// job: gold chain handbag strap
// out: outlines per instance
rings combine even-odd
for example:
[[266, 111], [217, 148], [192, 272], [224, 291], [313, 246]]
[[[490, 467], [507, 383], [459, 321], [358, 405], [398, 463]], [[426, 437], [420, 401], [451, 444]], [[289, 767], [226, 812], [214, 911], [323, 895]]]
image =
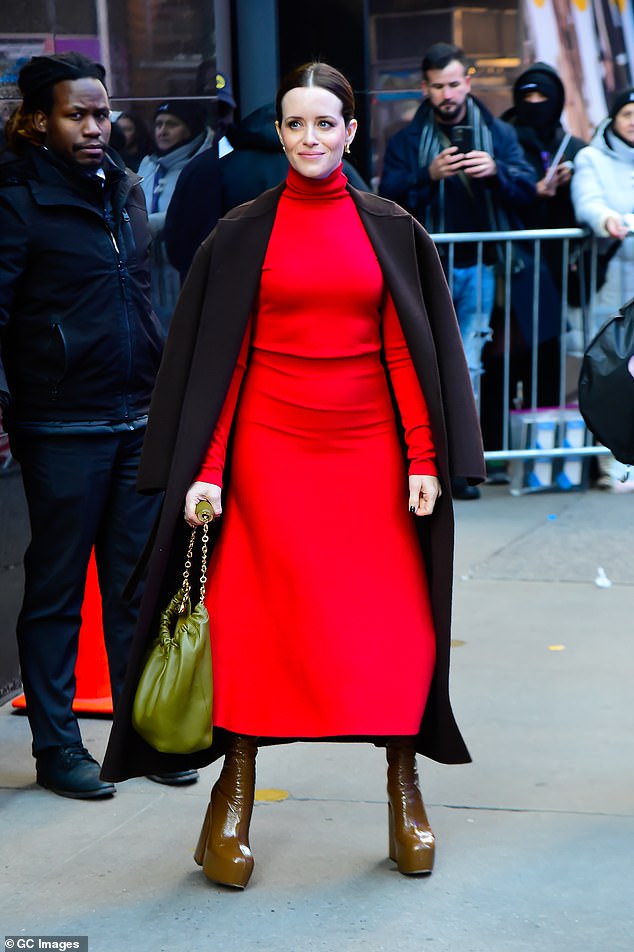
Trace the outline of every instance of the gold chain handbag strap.
[[[207, 579], [207, 564], [208, 546], [207, 544], [209, 539], [208, 530], [209, 523], [213, 516], [213, 511], [204, 510], [198, 514], [203, 520], [200, 587], [200, 602], [204, 603]], [[191, 593], [190, 571], [192, 564], [193, 552], [197, 529], [195, 526], [192, 530], [187, 551], [183, 576], [183, 583], [182, 587], [183, 597], [179, 610], [180, 615], [184, 613]]]
[[204, 603], [206, 590], [207, 574], [207, 555], [208, 549], [207, 545], [209, 537], [208, 532], [209, 520], [205, 518], [203, 523], [202, 540], [201, 568], [200, 585], [200, 602]]

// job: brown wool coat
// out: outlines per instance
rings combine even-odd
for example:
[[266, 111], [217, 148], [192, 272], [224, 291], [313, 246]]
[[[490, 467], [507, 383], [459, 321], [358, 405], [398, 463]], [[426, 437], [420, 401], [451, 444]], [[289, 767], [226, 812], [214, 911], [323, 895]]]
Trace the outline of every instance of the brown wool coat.
[[[224, 401], [260, 279], [260, 273], [283, 185], [228, 213], [199, 249], [178, 301], [154, 393], [138, 481], [140, 492], [165, 492], [162, 510], [147, 552], [147, 577], [136, 636], [131, 650], [127, 679], [117, 709], [101, 776], [111, 780], [206, 765], [224, 753], [227, 737], [216, 730], [212, 748], [190, 755], [163, 755], [151, 749], [135, 732], [129, 719], [135, 688], [146, 651], [157, 629], [158, 616], [179, 586], [186, 546], [187, 528], [182, 517], [185, 494], [197, 474]], [[444, 491], [431, 518], [415, 520], [427, 568], [437, 637], [437, 666], [417, 741], [417, 751], [443, 763], [462, 763], [471, 759], [452, 714], [449, 698], [449, 668], [454, 529], [450, 476], [466, 476], [472, 484], [484, 480], [485, 472], [479, 424], [460, 336], [447, 284], [432, 240], [411, 216], [393, 202], [349, 188], [391, 291], [429, 411], [440, 477]], [[222, 522], [211, 527], [211, 544]], [[230, 482], [230, 450], [226, 482]]]

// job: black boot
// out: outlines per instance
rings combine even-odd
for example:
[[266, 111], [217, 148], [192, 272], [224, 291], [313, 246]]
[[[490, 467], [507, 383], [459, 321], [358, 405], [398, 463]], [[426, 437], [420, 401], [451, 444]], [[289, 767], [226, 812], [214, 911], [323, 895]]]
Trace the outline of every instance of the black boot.
[[198, 770], [193, 768], [191, 769], [147, 775], [147, 779], [156, 783], [171, 786], [184, 786], [193, 784], [197, 782], [199, 778]]
[[109, 797], [115, 794], [115, 785], [100, 779], [100, 765], [81, 744], [74, 744], [69, 746], [49, 748], [41, 752], [36, 759], [36, 777], [39, 785], [61, 796], [76, 799], [95, 799]]

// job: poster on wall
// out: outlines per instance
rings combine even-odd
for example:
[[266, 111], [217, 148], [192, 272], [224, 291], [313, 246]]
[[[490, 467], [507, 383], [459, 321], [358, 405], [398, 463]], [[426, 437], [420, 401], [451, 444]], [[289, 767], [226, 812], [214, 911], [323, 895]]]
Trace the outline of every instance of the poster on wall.
[[61, 35], [57, 34], [54, 40], [56, 53], [62, 53], [70, 51], [74, 51], [82, 54], [97, 62], [102, 62], [101, 49], [101, 44], [98, 36], [92, 35]]
[[46, 34], [34, 35], [12, 34], [10, 35], [0, 35], [0, 97], [8, 98], [7, 94], [18, 95], [17, 81], [20, 68], [34, 56], [50, 53], [60, 53], [74, 50], [100, 62], [101, 45], [98, 37], [93, 35], [82, 35], [78, 36]]
[[589, 138], [598, 124], [606, 115], [615, 91], [634, 82], [634, 0], [524, 0], [524, 13], [534, 60], [546, 61], [559, 72], [566, 90], [566, 123], [570, 131], [585, 139]]
[[55, 48], [53, 34], [30, 35], [13, 34], [8, 36], [0, 36], [0, 91], [18, 93], [17, 87], [18, 75], [21, 68], [32, 56], [55, 52]]
[[610, 102], [615, 92], [634, 83], [634, 12], [632, 0], [594, 0], [593, 4], [602, 59], [605, 65], [605, 90]]

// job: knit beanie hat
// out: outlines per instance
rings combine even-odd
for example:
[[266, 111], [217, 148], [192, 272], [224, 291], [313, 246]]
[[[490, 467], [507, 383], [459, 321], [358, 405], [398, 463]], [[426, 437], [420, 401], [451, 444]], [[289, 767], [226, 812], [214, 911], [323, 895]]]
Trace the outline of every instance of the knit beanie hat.
[[18, 84], [23, 97], [23, 109], [27, 114], [37, 111], [42, 106], [42, 95], [46, 90], [63, 81], [72, 81], [83, 78], [94, 78], [105, 84], [105, 68], [100, 64], [79, 53], [70, 51], [65, 53], [32, 57], [30, 61], [21, 68], [18, 78]]
[[634, 87], [629, 87], [616, 94], [609, 113], [609, 117], [613, 120], [621, 109], [630, 103], [634, 103]]
[[161, 103], [158, 107], [155, 113], [154, 118], [162, 114], [168, 113], [175, 116], [188, 126], [191, 140], [202, 133], [205, 127], [207, 119], [207, 113], [205, 108], [200, 102], [187, 100], [171, 100]]

